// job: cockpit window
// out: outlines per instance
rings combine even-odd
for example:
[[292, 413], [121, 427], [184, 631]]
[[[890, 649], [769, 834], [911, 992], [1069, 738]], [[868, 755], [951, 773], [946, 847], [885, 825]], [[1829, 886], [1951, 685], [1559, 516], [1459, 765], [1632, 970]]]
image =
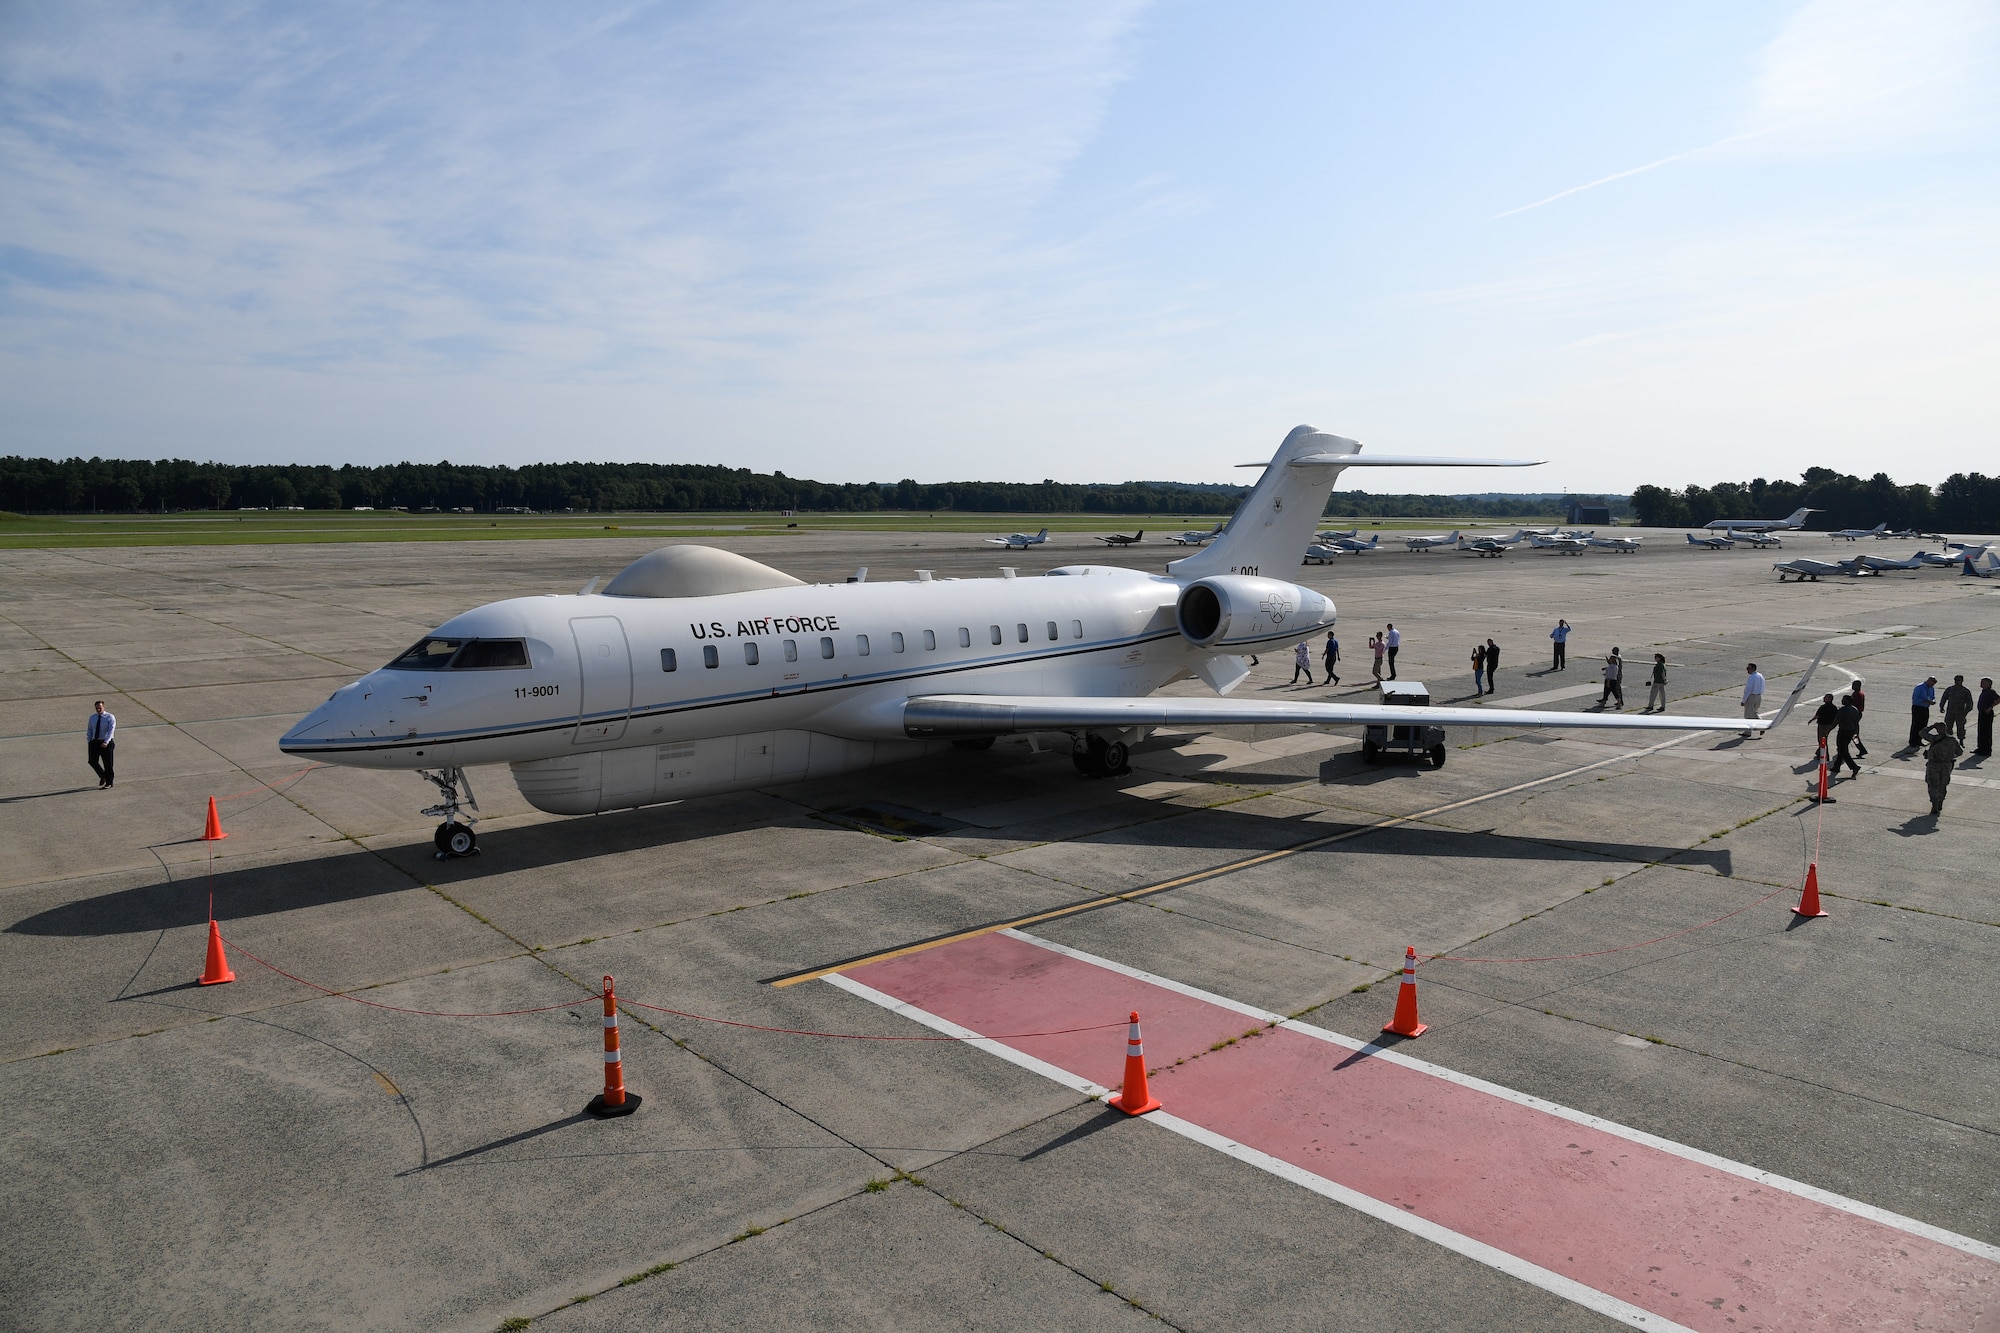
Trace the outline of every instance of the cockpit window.
[[424, 638], [388, 664], [389, 669], [422, 670], [444, 670], [466, 640], [455, 638], [433, 637]]
[[389, 669], [418, 670], [524, 668], [530, 664], [523, 640], [467, 639], [430, 636], [422, 640], [388, 664]]
[[452, 670], [515, 668], [527, 667], [529, 662], [524, 640], [477, 639], [467, 643], [450, 665]]

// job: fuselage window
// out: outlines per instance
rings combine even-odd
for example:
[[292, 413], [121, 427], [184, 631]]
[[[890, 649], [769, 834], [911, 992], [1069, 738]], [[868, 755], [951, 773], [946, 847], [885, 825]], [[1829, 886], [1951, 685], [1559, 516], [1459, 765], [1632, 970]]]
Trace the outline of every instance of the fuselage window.
[[1081, 620], [1073, 620], [1071, 626], [1072, 637], [1078, 639], [1083, 638], [1083, 626]]
[[998, 645], [1003, 642], [1003, 636], [1000, 626], [996, 625], [990, 625], [989, 630], [991, 644]]
[[959, 627], [958, 632], [959, 647], [968, 648], [971, 646], [971, 639], [969, 627]]
[[783, 657], [786, 662], [796, 662], [798, 658], [798, 652], [796, 640], [786, 639], [783, 643]]
[[530, 664], [523, 640], [476, 639], [466, 644], [450, 664], [452, 670], [524, 668]]
[[1047, 623], [1047, 638], [1051, 641], [1055, 641], [1059, 638], [1057, 622], [1051, 621]]
[[745, 663], [752, 666], [759, 665], [760, 655], [758, 644], [754, 641], [746, 640], [743, 645]]
[[858, 634], [856, 638], [856, 647], [858, 655], [865, 656], [870, 655], [870, 648], [869, 637], [865, 634]]
[[901, 653], [905, 651], [905, 642], [904, 635], [900, 632], [892, 632], [890, 637], [892, 652]]
[[822, 637], [819, 642], [822, 659], [832, 659], [835, 655], [834, 640], [830, 637]]
[[677, 670], [677, 657], [676, 650], [669, 648], [662, 648], [660, 654], [661, 668], [663, 672], [673, 672]]
[[454, 638], [426, 637], [387, 664], [389, 669], [416, 670], [441, 670], [447, 667], [466, 640]]
[[937, 644], [936, 633], [932, 630], [924, 630], [923, 637], [924, 646], [927, 651], [935, 651]]
[[1029, 640], [1029, 630], [1026, 623], [1017, 623], [1017, 640], [1022, 643], [1027, 643]]
[[719, 666], [719, 654], [715, 644], [703, 645], [702, 651], [705, 668], [714, 669]]

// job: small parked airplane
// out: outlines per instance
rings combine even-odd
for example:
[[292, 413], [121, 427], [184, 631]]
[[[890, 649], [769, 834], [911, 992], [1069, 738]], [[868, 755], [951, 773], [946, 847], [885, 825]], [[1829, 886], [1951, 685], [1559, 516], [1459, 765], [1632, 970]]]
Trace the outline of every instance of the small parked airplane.
[[1096, 538], [1101, 542], [1110, 547], [1123, 547], [1138, 544], [1142, 541], [1144, 530], [1142, 529], [1129, 536], [1114, 534]]
[[1340, 547], [1317, 542], [1308, 545], [1301, 564], [1329, 564], [1336, 558], [1349, 554], [1346, 550]]
[[1889, 570], [1917, 570], [1932, 567], [1929, 561], [1912, 557], [1908, 559], [1899, 560], [1869, 555], [1856, 557], [1865, 568], [1878, 573]]
[[1326, 544], [1356, 537], [1358, 533], [1358, 528], [1344, 531], [1328, 530], [1319, 531], [1314, 534], [1315, 540]]
[[1042, 528], [1038, 534], [1032, 535], [1013, 533], [1005, 537], [985, 539], [988, 544], [1000, 545], [1012, 549], [1026, 549], [1034, 545], [1045, 544], [1048, 539], [1048, 529]]
[[1505, 541], [1490, 537], [1469, 538], [1462, 536], [1457, 548], [1460, 552], [1471, 553], [1481, 557], [1504, 557], [1510, 547]]
[[1780, 583], [1785, 582], [1787, 573], [1796, 576], [1798, 581], [1817, 581], [1823, 575], [1849, 574], [1855, 571], [1847, 567], [1851, 562], [1831, 563], [1803, 557], [1773, 564], [1773, 569], [1780, 573]]
[[1588, 539], [1588, 544], [1593, 548], [1610, 550], [1617, 553], [1634, 553], [1640, 550], [1642, 539], [1634, 537], [1599, 537], [1594, 535]]
[[1413, 552], [1424, 552], [1436, 547], [1457, 545], [1460, 539], [1460, 532], [1455, 530], [1448, 536], [1410, 536], [1402, 539], [1409, 550]]
[[1332, 540], [1329, 544], [1349, 553], [1362, 553], [1376, 551], [1380, 545], [1380, 533], [1376, 532], [1367, 542], [1360, 541], [1356, 536], [1350, 535]]
[[[668, 546], [634, 560], [598, 594], [522, 596], [471, 609], [443, 623], [378, 670], [340, 688], [282, 736], [283, 752], [335, 764], [416, 771], [440, 792], [434, 845], [441, 858], [477, 851], [467, 765], [508, 763], [526, 802], [547, 813], [586, 814], [835, 775], [940, 751], [949, 743], [982, 750], [1003, 735], [1068, 732], [1076, 767], [1090, 776], [1123, 772], [1130, 747], [1157, 729], [1279, 723], [1313, 726], [1401, 725], [1411, 713], [1398, 705], [1154, 695], [1163, 684], [1192, 677], [1224, 697], [1250, 674], [1243, 656], [1312, 638], [1335, 624], [1335, 606], [1323, 593], [1265, 574], [1294, 560], [1342, 471], [1362, 467], [1532, 466], [1529, 462], [1365, 455], [1356, 441], [1301, 426], [1288, 433], [1219, 542], [1170, 564], [1164, 575], [1112, 566], [1070, 565], [1033, 578], [878, 581], [812, 585], [736, 553], [692, 545]], [[1426, 725], [1759, 733], [1781, 724], [1810, 684], [1810, 668], [1772, 719], [1436, 707], [1425, 710]]]
[[1920, 550], [1913, 554], [1912, 559], [1922, 562], [1925, 566], [1951, 568], [1959, 566], [1962, 562], [1962, 556], [1957, 556]]
[[1757, 549], [1782, 548], [1782, 540], [1774, 534], [1749, 531], [1733, 531], [1724, 534], [1732, 542], [1750, 545]]
[[1714, 520], [1705, 525], [1706, 530], [1765, 532], [1803, 529], [1806, 516], [1819, 510], [1801, 507], [1786, 518], [1775, 520], [1754, 520], [1720, 519]]
[[1192, 530], [1169, 536], [1168, 540], [1171, 544], [1201, 546], [1220, 537], [1227, 525], [1227, 521], [1217, 523], [1213, 529], [1204, 531]]
[[1886, 521], [1871, 529], [1859, 529], [1853, 528], [1829, 531], [1829, 539], [1844, 539], [1852, 542], [1865, 537], [1873, 537], [1879, 539], [1886, 539], [1888, 527]]
[[1698, 537], [1690, 532], [1686, 538], [1688, 545], [1713, 551], [1725, 551], [1734, 549], [1734, 544], [1730, 536], [1722, 535], [1707, 537]]
[[1556, 535], [1531, 534], [1528, 540], [1535, 549], [1552, 551], [1572, 555], [1580, 555], [1590, 546], [1587, 539]]

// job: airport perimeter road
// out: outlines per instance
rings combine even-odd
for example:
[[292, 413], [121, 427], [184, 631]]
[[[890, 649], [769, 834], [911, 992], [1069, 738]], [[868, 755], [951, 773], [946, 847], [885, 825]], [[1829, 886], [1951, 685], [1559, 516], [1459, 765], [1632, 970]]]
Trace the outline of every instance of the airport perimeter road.
[[[835, 780], [577, 820], [534, 813], [503, 770], [475, 770], [484, 856], [437, 863], [415, 776], [300, 767], [274, 748], [290, 721], [454, 612], [508, 594], [573, 591], [650, 546], [583, 542], [0, 553], [0, 1152], [0, 1326], [11, 1328], [694, 1328], [1289, 1329], [1991, 1327], [2000, 1316], [2000, 876], [2000, 771], [1967, 762], [1937, 823], [1904, 736], [1914, 681], [2000, 669], [2000, 586], [1939, 571], [1779, 586], [1765, 554], [1370, 556], [1299, 574], [1339, 603], [1344, 684], [1293, 691], [1275, 654], [1241, 688], [1303, 698], [1366, 697], [1368, 632], [1392, 620], [1405, 635], [1399, 674], [1469, 704], [1472, 644], [1502, 644], [1499, 705], [1594, 706], [1597, 658], [1616, 643], [1633, 665], [1627, 705], [1643, 707], [1640, 664], [1667, 653], [1676, 710], [1731, 715], [1745, 661], [1760, 662], [1778, 698], [1825, 643], [1824, 690], [1867, 679], [1871, 757], [1823, 811], [1807, 805], [1808, 715], [1759, 742], [1457, 733], [1444, 769], [1362, 765], [1355, 738], [1281, 728], [1153, 736], [1121, 779], [1082, 780], [1061, 749], [1016, 742]], [[740, 542], [743, 551], [807, 578], [971, 574], [1105, 558], [1072, 536], [1024, 555], [943, 533]], [[602, 1077], [597, 982], [616, 976], [633, 1117], [601, 1122], [579, 1114]], [[1128, 1120], [1092, 1096], [1121, 1078], [1127, 1008], [1138, 1006], [1165, 1117]], [[1423, 1037], [1363, 1052], [1392, 1013], [1404, 947], [1444, 958], [1419, 969]], [[83, 716], [98, 697], [120, 716], [117, 787], [99, 792], [84, 763]], [[238, 981], [197, 989], [211, 891]], [[1801, 921], [1789, 910], [1815, 846], [1828, 917]], [[1548, 631], [1559, 615], [1575, 625], [1567, 673], [1548, 672]], [[1108, 558], [1151, 568], [1180, 552], [1149, 545]], [[229, 839], [197, 840], [213, 794]]]

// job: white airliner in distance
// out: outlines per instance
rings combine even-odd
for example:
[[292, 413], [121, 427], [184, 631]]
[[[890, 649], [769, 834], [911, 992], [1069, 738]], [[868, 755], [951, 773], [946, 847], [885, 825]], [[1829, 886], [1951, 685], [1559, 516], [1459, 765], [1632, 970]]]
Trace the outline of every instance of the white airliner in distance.
[[[548, 813], [586, 814], [834, 775], [919, 756], [953, 743], [982, 749], [1004, 734], [1068, 732], [1077, 768], [1095, 776], [1123, 771], [1130, 746], [1157, 728], [1279, 723], [1342, 726], [1408, 722], [1407, 707], [1226, 697], [1250, 672], [1243, 656], [1316, 638], [1336, 621], [1327, 596], [1274, 575], [1294, 563], [1341, 472], [1354, 467], [1531, 466], [1496, 460], [1364, 455], [1355, 441], [1300, 425], [1287, 436], [1217, 542], [1154, 573], [1101, 565], [1068, 565], [1038, 577], [809, 584], [735, 553], [683, 544], [637, 558], [599, 593], [516, 597], [456, 615], [380, 669], [340, 689], [281, 738], [284, 752], [335, 764], [417, 771], [439, 789], [437, 852], [460, 856], [477, 850], [467, 766], [508, 763], [527, 802]], [[1431, 725], [1728, 732], [1777, 726], [1806, 687], [1805, 678], [1773, 720], [1430, 707], [1422, 720]], [[1207, 697], [1155, 696], [1160, 686], [1194, 677], [1211, 689]]]
[[1764, 532], [1803, 529], [1807, 514], [1823, 511], [1803, 507], [1795, 510], [1788, 518], [1773, 520], [1733, 519], [1717, 519], [1706, 524], [1704, 529], [1713, 531]]
[[1461, 535], [1457, 529], [1447, 536], [1411, 536], [1402, 538], [1407, 548], [1413, 552], [1426, 552], [1434, 548], [1444, 546], [1454, 546], [1460, 541]]
[[988, 544], [998, 545], [1012, 549], [1026, 549], [1035, 545], [1045, 544], [1048, 539], [1048, 529], [1044, 528], [1037, 534], [1031, 535], [1019, 533], [1014, 533], [1004, 537], [985, 539]]

